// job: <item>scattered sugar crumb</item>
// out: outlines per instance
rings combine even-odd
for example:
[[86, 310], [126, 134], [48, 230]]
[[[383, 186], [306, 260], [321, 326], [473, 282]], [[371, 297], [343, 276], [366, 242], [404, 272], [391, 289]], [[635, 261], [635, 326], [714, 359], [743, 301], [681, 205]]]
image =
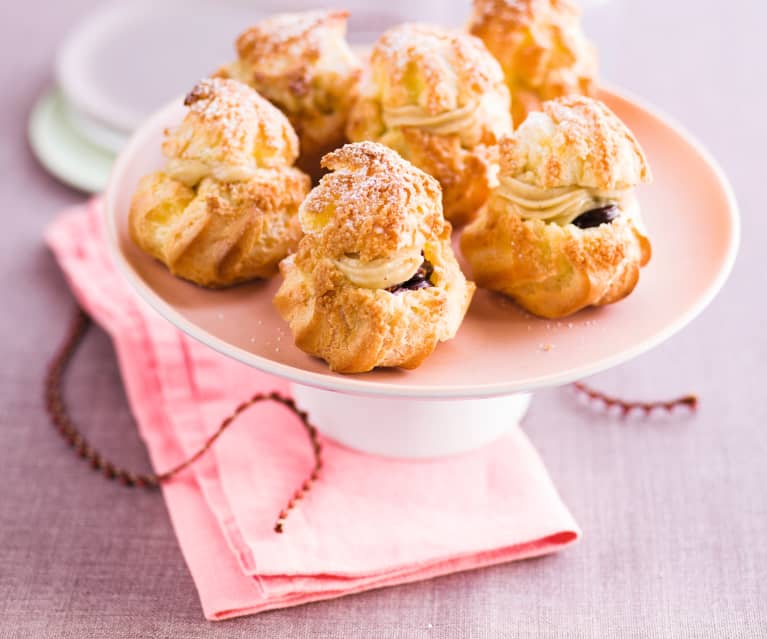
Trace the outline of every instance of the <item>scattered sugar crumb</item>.
[[543, 344], [539, 344], [539, 350], [546, 352], [549, 352], [555, 348], [556, 347], [552, 344], [548, 343], [545, 344], [541, 343]]

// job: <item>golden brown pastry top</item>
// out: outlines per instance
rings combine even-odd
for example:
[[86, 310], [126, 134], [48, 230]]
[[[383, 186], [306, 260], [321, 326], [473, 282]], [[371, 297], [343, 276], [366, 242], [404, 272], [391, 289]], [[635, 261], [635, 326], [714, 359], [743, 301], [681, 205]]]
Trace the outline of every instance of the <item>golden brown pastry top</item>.
[[458, 133], [464, 144], [471, 146], [481, 143], [492, 143], [509, 129], [508, 116], [509, 100], [500, 66], [479, 40], [468, 34], [416, 23], [408, 23], [393, 28], [384, 33], [373, 48], [369, 81], [364, 89], [380, 102], [383, 122], [387, 128], [413, 127], [443, 135]]
[[474, 0], [472, 16], [469, 25], [470, 32], [482, 39], [501, 64], [512, 92], [524, 87], [537, 92], [543, 100], [570, 94], [589, 94], [593, 92], [596, 73], [596, 51], [583, 34], [580, 24], [580, 11], [570, 0]]
[[382, 102], [387, 106], [400, 106], [416, 102], [432, 114], [454, 109], [479, 97], [501, 81], [502, 73], [499, 66], [490, 62], [484, 47], [477, 39], [458, 32], [418, 23], [406, 23], [390, 29], [381, 36], [371, 53], [371, 64], [382, 91]]
[[269, 168], [292, 165], [298, 154], [298, 139], [287, 118], [276, 108], [251, 88], [233, 79], [202, 79], [186, 97], [184, 104], [190, 108], [181, 124], [166, 131], [162, 149], [168, 160], [167, 172], [171, 177], [192, 186], [209, 176], [226, 183], [250, 179], [257, 168]]
[[543, 103], [542, 112], [532, 112], [512, 135], [501, 142], [500, 149], [501, 162], [500, 179], [512, 178], [530, 185], [546, 189], [575, 186], [604, 191], [613, 191], [627, 189], [651, 179], [650, 171], [644, 154], [636, 138], [623, 122], [603, 102], [583, 96], [568, 96]]
[[281, 74], [290, 69], [309, 69], [325, 54], [345, 52], [334, 51], [339, 44], [345, 44], [346, 23], [349, 14], [345, 11], [306, 11], [308, 12], [279, 14], [261, 21], [241, 34], [236, 41], [236, 47], [239, 58], [250, 65], [256, 72], [260, 69], [267, 74]]
[[[275, 15], [258, 23], [240, 35], [236, 42], [238, 60], [216, 72], [218, 76], [235, 78], [254, 87], [276, 105], [287, 113], [297, 130], [304, 146], [338, 135], [336, 129], [343, 131], [346, 113], [354, 96], [361, 65], [346, 41], [346, 28], [348, 13], [344, 11], [307, 11]], [[302, 152], [314, 150], [302, 148]]]
[[396, 152], [383, 145], [371, 141], [346, 145], [323, 158], [323, 166], [331, 170], [310, 193], [298, 211], [304, 233], [317, 236], [323, 252], [331, 258], [352, 257], [364, 262], [391, 257], [405, 250], [419, 250], [427, 239], [442, 233], [447, 225], [442, 215], [441, 191], [437, 181], [400, 157]]

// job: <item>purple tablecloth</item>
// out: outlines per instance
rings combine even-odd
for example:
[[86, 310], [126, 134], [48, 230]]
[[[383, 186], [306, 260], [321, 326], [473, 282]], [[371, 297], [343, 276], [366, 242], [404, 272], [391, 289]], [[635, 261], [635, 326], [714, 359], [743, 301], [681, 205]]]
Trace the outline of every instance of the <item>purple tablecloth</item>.
[[[83, 197], [53, 182], [36, 164], [25, 142], [26, 118], [33, 101], [51, 80], [50, 65], [55, 44], [94, 0], [54, 3], [26, 0], [0, 21], [0, 84], [4, 98], [0, 119], [0, 186], [6, 224], [0, 238], [2, 359], [0, 382], [0, 637], [314, 637], [318, 636], [419, 637], [582, 636], [586, 637], [759, 636], [767, 635], [767, 462], [767, 403], [765, 397], [767, 342], [764, 337], [767, 279], [762, 241], [767, 225], [757, 201], [765, 181], [763, 153], [767, 139], [767, 92], [763, 85], [767, 38], [762, 33], [767, 10], [745, 2], [611, 2], [588, 13], [588, 29], [601, 47], [604, 77], [647, 98], [682, 122], [712, 150], [731, 177], [743, 211], [743, 246], [733, 277], [715, 303], [684, 332], [650, 353], [593, 381], [609, 391], [640, 398], [699, 392], [703, 406], [694, 421], [623, 425], [581, 410], [564, 389], [537, 393], [525, 427], [584, 532], [582, 544], [563, 554], [213, 625], [203, 621], [194, 587], [178, 548], [160, 495], [131, 492], [88, 471], [51, 430], [41, 404], [41, 381], [46, 361], [64, 332], [72, 307], [71, 296], [41, 240], [42, 228], [60, 208]], [[66, 389], [76, 419], [97, 446], [129, 467], [149, 467], [128, 412], [110, 344], [96, 329], [78, 355]]]

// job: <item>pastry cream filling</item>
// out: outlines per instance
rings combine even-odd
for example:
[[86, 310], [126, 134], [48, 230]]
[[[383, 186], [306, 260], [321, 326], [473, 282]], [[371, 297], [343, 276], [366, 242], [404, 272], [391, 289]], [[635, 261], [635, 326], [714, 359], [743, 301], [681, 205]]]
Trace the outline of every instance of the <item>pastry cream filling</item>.
[[364, 262], [355, 257], [345, 256], [334, 261], [338, 268], [352, 283], [359, 287], [373, 289], [385, 289], [409, 280], [418, 270], [424, 260], [420, 249], [406, 249], [392, 256]]
[[388, 128], [403, 127], [412, 127], [440, 135], [448, 135], [462, 132], [476, 125], [479, 114], [479, 103], [470, 103], [456, 109], [436, 114], [430, 114], [423, 107], [416, 105], [408, 105], [390, 108], [384, 108], [382, 115], [384, 123]]
[[566, 187], [548, 188], [541, 188], [504, 175], [500, 180], [496, 193], [512, 203], [520, 216], [525, 219], [538, 219], [556, 223], [562, 226], [569, 224], [579, 216], [587, 211], [610, 204], [622, 204], [632, 189], [624, 189], [605, 191], [575, 185]]
[[170, 177], [179, 181], [188, 186], [193, 187], [207, 177], [211, 177], [221, 182], [231, 182], [244, 181], [252, 178], [254, 174], [253, 167], [233, 165], [219, 163], [209, 164], [199, 160], [174, 158], [168, 161], [165, 171]]

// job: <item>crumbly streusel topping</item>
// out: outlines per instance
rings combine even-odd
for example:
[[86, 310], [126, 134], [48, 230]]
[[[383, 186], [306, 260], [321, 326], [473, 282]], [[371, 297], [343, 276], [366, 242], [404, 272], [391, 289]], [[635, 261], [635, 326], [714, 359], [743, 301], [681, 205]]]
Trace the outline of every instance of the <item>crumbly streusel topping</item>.
[[368, 141], [347, 145], [323, 157], [323, 166], [331, 170], [305, 200], [299, 214], [305, 233], [317, 235], [326, 254], [333, 256], [353, 255], [364, 261], [389, 256], [404, 248], [422, 246], [426, 239], [442, 234], [448, 226], [442, 215], [441, 190], [437, 181], [400, 157], [396, 152], [380, 144]]

